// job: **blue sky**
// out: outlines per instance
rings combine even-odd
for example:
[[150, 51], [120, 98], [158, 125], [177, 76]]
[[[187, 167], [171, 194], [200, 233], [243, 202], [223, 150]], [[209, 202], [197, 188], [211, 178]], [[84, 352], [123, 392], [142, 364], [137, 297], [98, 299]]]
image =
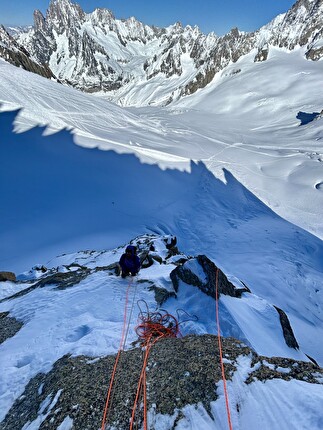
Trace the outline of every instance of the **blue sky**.
[[[164, 0], [160, 1], [138, 0], [80, 0], [76, 2], [87, 12], [91, 12], [97, 7], [104, 7], [111, 10], [117, 18], [126, 18], [133, 16], [146, 24], [163, 27], [179, 21], [184, 25], [198, 25], [205, 34], [213, 30], [219, 35], [225, 34], [232, 28], [236, 26], [241, 30], [246, 31], [256, 30], [279, 14], [287, 11], [297, 1], [289, 0], [200, 0]], [[50, 0], [0, 0], [0, 23], [7, 25], [21, 25], [33, 23], [33, 11], [38, 8], [45, 14]]]

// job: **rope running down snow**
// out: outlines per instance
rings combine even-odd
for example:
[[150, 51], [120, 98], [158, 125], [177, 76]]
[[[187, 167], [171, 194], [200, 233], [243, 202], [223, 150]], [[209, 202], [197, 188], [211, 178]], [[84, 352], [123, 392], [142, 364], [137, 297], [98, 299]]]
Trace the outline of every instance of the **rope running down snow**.
[[229, 429], [232, 430], [231, 414], [230, 411], [227, 387], [224, 368], [223, 358], [222, 347], [221, 336], [220, 323], [219, 316], [218, 295], [218, 274], [219, 270], [217, 267], [216, 272], [216, 285], [215, 289], [216, 297], [216, 311], [217, 331], [218, 343], [220, 360], [221, 370], [224, 390], [226, 407], [228, 422]]
[[[115, 361], [111, 377], [105, 405], [101, 426], [101, 430], [104, 430], [106, 424], [110, 401], [112, 396], [112, 391], [116, 372], [121, 353], [124, 349], [129, 329], [129, 327], [133, 310], [136, 293], [136, 289], [135, 289], [133, 297], [131, 310], [129, 319], [127, 325], [127, 311], [129, 298], [129, 294], [130, 288], [133, 283], [133, 279], [131, 279], [128, 284], [125, 301], [124, 312], [124, 317], [122, 333], [119, 347], [117, 355]], [[136, 287], [137, 289], [137, 284]], [[126, 329], [127, 326], [127, 331]]]

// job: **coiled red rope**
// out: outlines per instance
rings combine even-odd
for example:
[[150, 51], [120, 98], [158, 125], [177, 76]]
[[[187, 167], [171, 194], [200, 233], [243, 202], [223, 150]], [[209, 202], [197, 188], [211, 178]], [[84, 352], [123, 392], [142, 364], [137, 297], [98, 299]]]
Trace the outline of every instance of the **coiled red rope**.
[[142, 345], [145, 349], [145, 351], [141, 373], [139, 378], [135, 400], [134, 402], [130, 424], [130, 430], [132, 430], [135, 420], [135, 415], [140, 395], [141, 389], [143, 392], [143, 426], [144, 430], [148, 430], [147, 413], [147, 401], [146, 378], [146, 370], [150, 351], [153, 345], [162, 338], [171, 337], [177, 337], [180, 333], [179, 324], [176, 318], [167, 313], [156, 312], [154, 313], [147, 313], [147, 315], [141, 314], [139, 318], [141, 321], [136, 328], [136, 332], [140, 340]]

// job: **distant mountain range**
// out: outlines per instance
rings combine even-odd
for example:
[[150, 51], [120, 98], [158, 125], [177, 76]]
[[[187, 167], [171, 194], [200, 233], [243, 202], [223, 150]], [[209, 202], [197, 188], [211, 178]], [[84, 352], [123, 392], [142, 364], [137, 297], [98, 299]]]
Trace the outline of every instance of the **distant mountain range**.
[[[182, 97], [193, 93], [211, 82], [215, 74], [244, 55], [254, 52], [254, 61], [265, 61], [270, 53], [271, 47], [279, 47], [290, 51], [299, 46], [304, 48], [304, 54], [309, 61], [317, 61], [323, 57], [323, 0], [298, 0], [289, 11], [276, 17], [273, 21], [256, 31], [248, 33], [242, 32], [235, 28], [225, 35], [220, 37], [213, 33], [205, 35], [196, 27], [182, 26], [179, 22], [164, 29], [146, 25], [132, 17], [126, 20], [116, 19], [111, 11], [106, 9], [96, 9], [93, 13], [86, 14], [79, 5], [67, 0], [51, 0], [45, 18], [39, 10], [34, 11], [34, 27], [16, 29], [0, 27], [0, 56], [9, 62], [47, 77], [55, 77], [60, 81], [87, 92], [106, 91], [112, 99], [122, 105], [166, 105]], [[137, 97], [138, 91], [145, 86], [145, 100]], [[162, 85], [164, 89], [162, 97], [154, 96], [156, 90]]]

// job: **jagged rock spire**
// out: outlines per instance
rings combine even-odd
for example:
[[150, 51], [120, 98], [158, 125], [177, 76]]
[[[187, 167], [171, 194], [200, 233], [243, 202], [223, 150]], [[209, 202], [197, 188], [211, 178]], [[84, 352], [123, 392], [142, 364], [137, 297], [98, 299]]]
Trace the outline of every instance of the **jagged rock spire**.
[[[79, 27], [85, 18], [85, 13], [81, 7], [81, 6], [76, 3], [73, 3], [69, 0], [51, 0], [46, 16], [46, 21], [49, 22], [59, 30], [70, 28], [71, 26], [75, 26]], [[61, 31], [58, 32], [61, 33]]]
[[40, 10], [36, 9], [34, 12], [33, 16], [34, 18], [34, 27], [35, 31], [42, 31], [42, 32], [46, 31], [46, 23], [45, 18]]

